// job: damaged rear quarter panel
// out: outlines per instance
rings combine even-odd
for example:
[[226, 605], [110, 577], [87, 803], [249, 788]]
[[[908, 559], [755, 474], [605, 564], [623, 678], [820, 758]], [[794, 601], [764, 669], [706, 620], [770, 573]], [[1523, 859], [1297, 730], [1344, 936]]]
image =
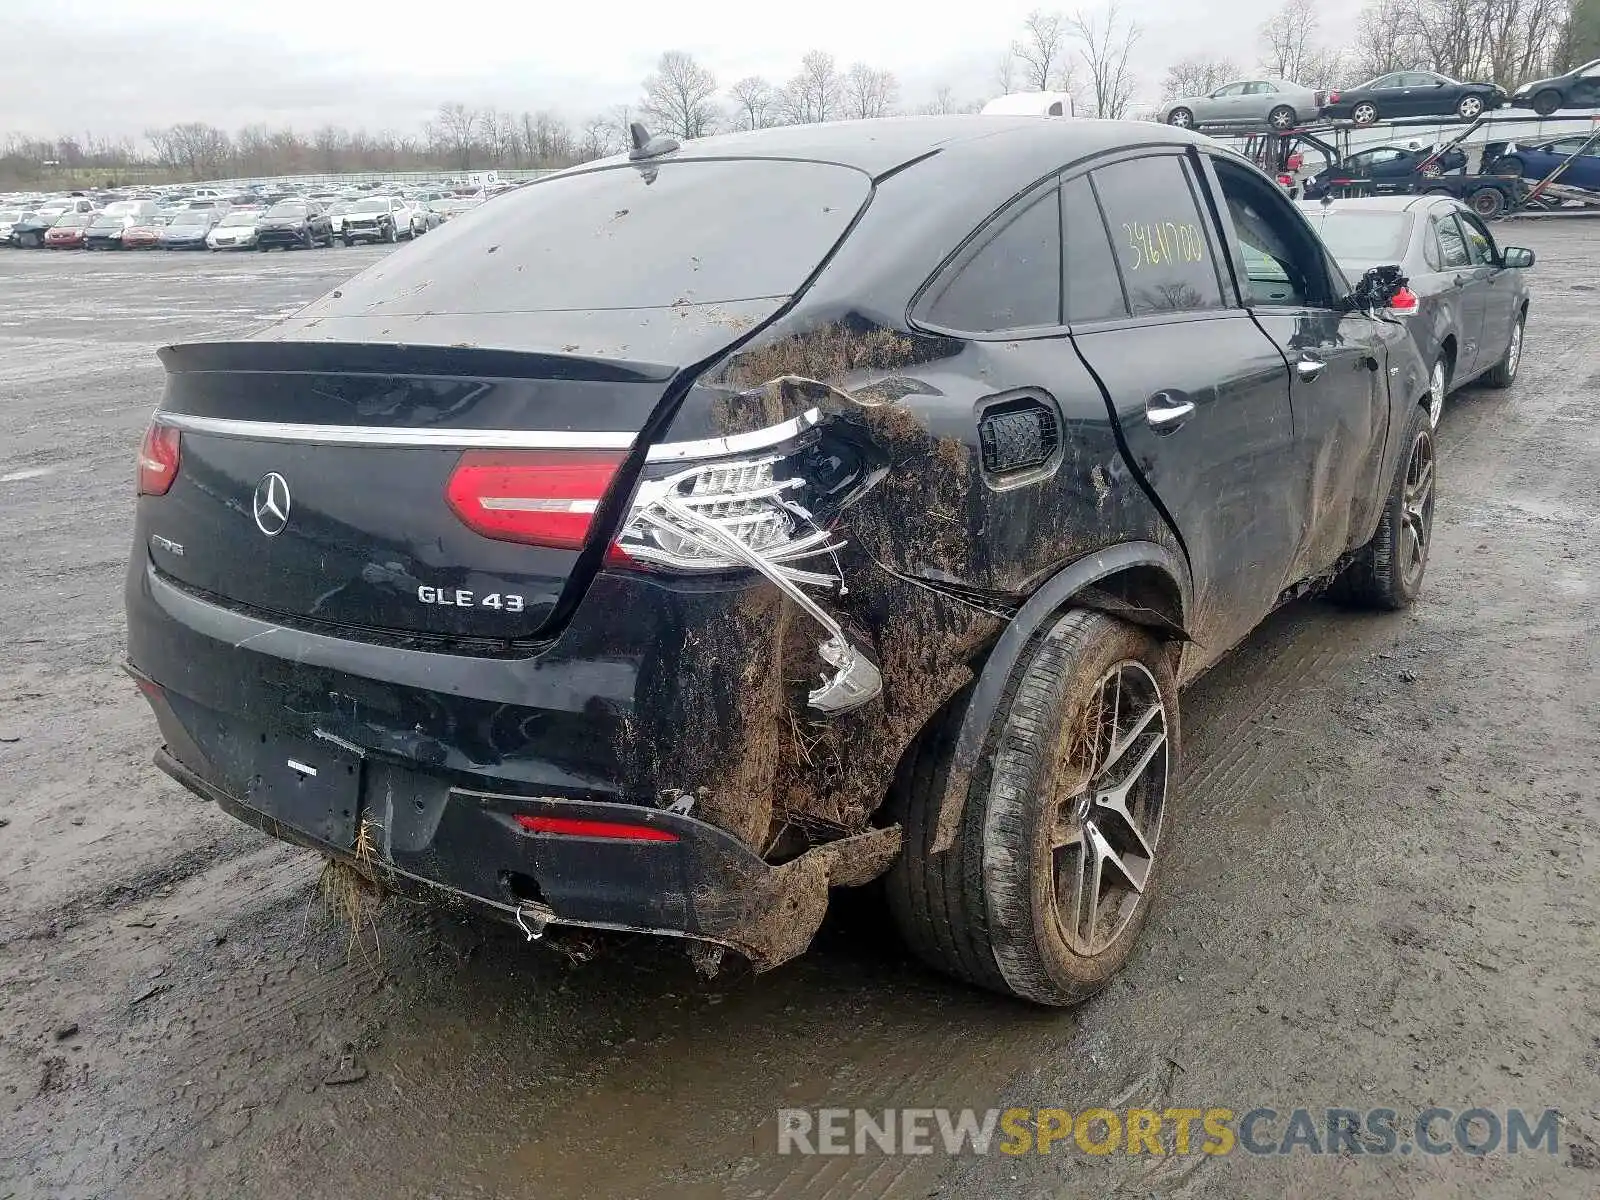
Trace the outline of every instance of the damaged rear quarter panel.
[[[812, 593], [880, 665], [884, 692], [861, 708], [823, 721], [807, 711], [805, 694], [824, 670], [816, 652], [820, 627], [773, 586], [759, 580], [698, 608], [696, 622], [663, 651], [641, 690], [632, 758], [641, 785], [649, 779], [695, 795], [697, 815], [734, 833], [770, 858], [788, 859], [807, 845], [855, 834], [870, 825], [906, 748], [934, 716], [971, 681], [1011, 614], [1040, 583], [1074, 560], [1125, 540], [1172, 541], [1120, 455], [1103, 398], [1066, 337], [977, 342], [916, 334], [847, 314], [835, 320], [792, 321], [768, 331], [705, 375], [679, 411], [668, 441], [749, 433], [820, 408], [826, 429], [846, 427], [876, 444], [884, 464], [829, 522], [847, 544], [838, 556], [844, 594]], [[1060, 414], [1061, 448], [1051, 467], [1016, 481], [989, 476], [983, 469], [977, 422], [987, 402], [1026, 389]]]

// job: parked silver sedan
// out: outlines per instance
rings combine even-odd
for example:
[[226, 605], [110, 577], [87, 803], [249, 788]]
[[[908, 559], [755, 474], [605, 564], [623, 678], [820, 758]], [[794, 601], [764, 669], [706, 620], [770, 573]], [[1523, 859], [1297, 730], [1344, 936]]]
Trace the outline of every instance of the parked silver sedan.
[[[1530, 295], [1522, 271], [1535, 263], [1533, 250], [1498, 246], [1488, 226], [1464, 204], [1446, 195], [1379, 197], [1303, 203], [1301, 207], [1348, 278], [1358, 278], [1371, 267], [1397, 264], [1410, 283], [1390, 307], [1393, 314], [1406, 322], [1425, 363], [1431, 363], [1429, 417], [1437, 428], [1447, 395], [1480, 377], [1493, 387], [1510, 387], [1520, 365]], [[1247, 263], [1252, 280], [1257, 272]]]
[[1167, 102], [1159, 114], [1163, 122], [1184, 128], [1227, 126], [1263, 126], [1285, 131], [1318, 117], [1323, 101], [1322, 94], [1291, 81], [1269, 78], [1229, 82], [1206, 96], [1180, 98]]

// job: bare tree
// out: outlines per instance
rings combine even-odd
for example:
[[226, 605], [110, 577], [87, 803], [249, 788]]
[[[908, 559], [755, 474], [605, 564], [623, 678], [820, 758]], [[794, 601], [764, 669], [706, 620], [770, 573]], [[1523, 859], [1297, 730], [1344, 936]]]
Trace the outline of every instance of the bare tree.
[[869, 119], [887, 116], [892, 112], [898, 96], [899, 84], [892, 72], [872, 68], [858, 61], [848, 69], [843, 78], [841, 115], [849, 119]]
[[800, 71], [784, 87], [779, 96], [778, 108], [787, 123], [796, 124], [816, 123], [840, 118], [842, 108], [843, 82], [832, 55], [820, 50], [812, 50], [803, 57]]
[[1559, 63], [1563, 67], [1572, 67], [1600, 58], [1600, 0], [1573, 0], [1567, 34]]
[[748, 76], [736, 82], [729, 90], [728, 94], [735, 107], [734, 123], [737, 128], [751, 130], [765, 127], [770, 124], [775, 95], [772, 85], [761, 76]]
[[578, 149], [578, 155], [581, 161], [590, 161], [605, 157], [613, 152], [616, 145], [616, 132], [615, 117], [608, 113], [589, 118], [581, 127]]
[[1008, 49], [999, 59], [996, 65], [994, 81], [1001, 95], [1013, 94], [1017, 89], [1017, 57], [1013, 50]]
[[1283, 6], [1260, 27], [1261, 58], [1260, 67], [1263, 72], [1280, 78], [1301, 82], [1312, 57], [1318, 50], [1319, 21], [1316, 0], [1286, 0]]
[[1369, 79], [1416, 65], [1421, 55], [1414, 36], [1415, 23], [1410, 0], [1371, 0], [1359, 15], [1356, 36], [1349, 62], [1351, 73], [1359, 79]]
[[1206, 96], [1223, 84], [1239, 78], [1238, 66], [1231, 59], [1194, 56], [1179, 61], [1168, 68], [1163, 79], [1161, 97], [1164, 101], [1184, 97]]
[[148, 131], [147, 136], [159, 160], [173, 170], [192, 180], [217, 177], [231, 160], [232, 152], [231, 140], [225, 132], [205, 123], [191, 122], [173, 125], [165, 129]]
[[940, 85], [935, 91], [932, 100], [923, 106], [920, 111], [926, 115], [944, 115], [962, 112], [962, 107], [956, 99], [952, 88], [948, 85]]
[[1142, 34], [1142, 28], [1132, 20], [1122, 21], [1116, 3], [1112, 0], [1100, 18], [1079, 11], [1071, 20], [1069, 27], [1073, 36], [1080, 42], [1079, 52], [1088, 70], [1095, 115], [1107, 119], [1123, 119], [1132, 101], [1135, 83], [1129, 64], [1132, 49]]
[[1067, 23], [1062, 14], [1035, 9], [1024, 19], [1023, 36], [1012, 43], [1011, 54], [1021, 66], [1021, 83], [1024, 91], [1071, 90], [1072, 68], [1069, 52], [1065, 46]]
[[681, 51], [667, 51], [661, 55], [655, 72], [645, 80], [641, 110], [661, 126], [660, 131], [685, 139], [702, 137], [713, 132], [719, 115], [714, 99], [718, 90], [713, 73], [698, 63], [691, 54]]
[[441, 105], [426, 131], [431, 143], [460, 170], [470, 170], [472, 154], [481, 119], [478, 111], [456, 102], [450, 102]]

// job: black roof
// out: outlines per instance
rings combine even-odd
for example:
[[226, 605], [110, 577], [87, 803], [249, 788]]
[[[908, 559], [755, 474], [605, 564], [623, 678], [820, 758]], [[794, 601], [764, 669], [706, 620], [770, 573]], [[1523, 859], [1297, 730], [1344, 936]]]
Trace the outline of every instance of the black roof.
[[[876, 177], [938, 150], [955, 157], [981, 143], [1007, 142], [1028, 157], [1035, 151], [1063, 163], [1133, 144], [1208, 144], [1208, 138], [1154, 122], [1122, 122], [1022, 115], [948, 115], [899, 117], [780, 127], [714, 136], [690, 142], [656, 162], [737, 157], [809, 159], [854, 167]], [[579, 171], [628, 161], [624, 158], [604, 160], [575, 169]]]

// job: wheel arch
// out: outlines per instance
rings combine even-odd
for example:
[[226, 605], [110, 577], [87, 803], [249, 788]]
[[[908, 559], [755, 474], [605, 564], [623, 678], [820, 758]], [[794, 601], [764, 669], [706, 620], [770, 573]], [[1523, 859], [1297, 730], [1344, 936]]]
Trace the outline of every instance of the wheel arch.
[[1161, 638], [1177, 645], [1191, 640], [1186, 623], [1191, 609], [1192, 585], [1186, 562], [1172, 550], [1155, 542], [1135, 541], [1113, 546], [1073, 562], [1040, 585], [1004, 629], [976, 678], [958, 730], [943, 793], [930, 799], [937, 804], [933, 852], [942, 853], [953, 845], [974, 771], [987, 746], [988, 732], [1019, 665], [1056, 616], [1070, 607], [1092, 608], [1153, 630]]

